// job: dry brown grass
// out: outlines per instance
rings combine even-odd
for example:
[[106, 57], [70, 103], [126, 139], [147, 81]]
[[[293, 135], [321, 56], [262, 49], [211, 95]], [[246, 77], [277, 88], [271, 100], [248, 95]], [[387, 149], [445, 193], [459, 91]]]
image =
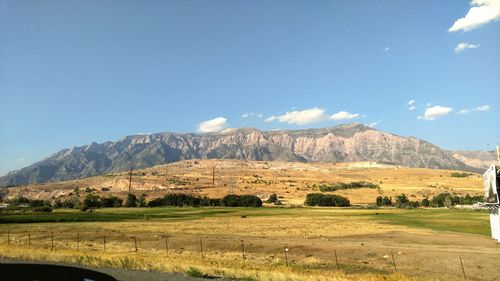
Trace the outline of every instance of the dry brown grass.
[[[169, 192], [181, 192], [220, 198], [229, 193], [260, 195], [264, 198], [272, 193], [278, 194], [284, 203], [302, 205], [307, 193], [318, 192], [317, 186], [322, 183], [366, 181], [380, 185], [380, 189], [362, 189], [337, 191], [336, 193], [348, 197], [353, 204], [373, 204], [378, 195], [395, 196], [403, 192], [414, 200], [444, 192], [478, 195], [482, 192], [482, 179], [480, 175], [474, 174], [466, 178], [454, 178], [449, 175], [455, 171], [397, 167], [372, 163], [304, 163], [220, 160], [189, 160], [135, 171], [133, 178], [133, 191], [138, 194], [145, 193], [151, 198], [159, 197]], [[23, 195], [28, 197], [45, 199], [56, 198], [69, 194], [76, 187], [84, 188], [89, 187], [96, 189], [101, 195], [112, 194], [124, 197], [128, 191], [128, 173], [123, 172], [73, 181], [9, 188], [9, 196]], [[212, 167], [216, 167], [215, 185], [212, 185]], [[101, 187], [109, 187], [112, 191], [102, 192]]]

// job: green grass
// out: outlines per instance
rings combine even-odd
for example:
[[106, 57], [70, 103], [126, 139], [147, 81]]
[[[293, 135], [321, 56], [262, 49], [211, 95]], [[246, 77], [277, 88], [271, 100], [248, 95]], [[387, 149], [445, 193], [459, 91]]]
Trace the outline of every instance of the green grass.
[[108, 208], [98, 209], [92, 212], [82, 212], [78, 210], [57, 209], [50, 213], [16, 212], [0, 212], [0, 224], [23, 223], [91, 222], [105, 222], [135, 220], [149, 220], [153, 221], [176, 220], [199, 220], [207, 217], [222, 216], [240, 216], [244, 215], [248, 217], [275, 216], [298, 217], [327, 217], [331, 216], [342, 217], [355, 217], [383, 224], [390, 224], [435, 230], [485, 235], [490, 235], [489, 217], [486, 211], [443, 209], [351, 209], [325, 208], [240, 208], [206, 207], [199, 208], [185, 207], [159, 207], [155, 208]]
[[490, 232], [489, 215], [487, 211], [464, 210], [444, 209], [412, 209], [410, 210], [394, 210], [390, 212], [378, 212], [373, 212], [369, 215], [371, 219], [377, 220], [383, 223], [387, 223], [411, 227], [424, 228], [439, 231], [446, 231], [484, 235], [489, 236]]

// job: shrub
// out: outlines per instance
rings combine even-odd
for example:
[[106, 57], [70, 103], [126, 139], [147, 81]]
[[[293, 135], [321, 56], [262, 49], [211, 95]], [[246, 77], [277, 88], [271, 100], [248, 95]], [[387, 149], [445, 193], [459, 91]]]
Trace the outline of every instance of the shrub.
[[261, 207], [262, 203], [261, 199], [256, 196], [252, 195], [241, 195], [241, 196], [234, 194], [229, 194], [225, 196], [224, 196], [222, 200], [222, 204], [225, 206], [230, 207]]
[[343, 183], [325, 184], [321, 184], [319, 187], [321, 192], [328, 192], [345, 189], [349, 189], [368, 188], [373, 188], [371, 189], [379, 188], [379, 185], [368, 182], [362, 181], [355, 181], [357, 182]]
[[464, 178], [469, 176], [470, 174], [463, 172], [462, 173], [458, 172], [454, 172], [450, 174], [451, 177], [460, 178]]
[[337, 195], [328, 195], [317, 193], [313, 193], [311, 194], [307, 194], [304, 204], [308, 206], [326, 206], [339, 207], [350, 206], [350, 202], [347, 198]]
[[209, 276], [205, 274], [200, 270], [194, 267], [190, 267], [188, 271], [185, 273], [189, 276], [195, 278], [205, 278], [209, 277]]
[[100, 201], [100, 197], [94, 194], [87, 194], [84, 200], [80, 209], [80, 210], [85, 211], [90, 209], [99, 208], [101, 203]]
[[378, 196], [376, 199], [376, 205], [379, 206], [392, 206], [392, 198], [386, 197], [388, 196], [381, 197], [383, 196]]
[[267, 201], [267, 203], [275, 203], [279, 201], [277, 196], [276, 193], [273, 193], [273, 195], [272, 193]]
[[127, 196], [126, 202], [125, 203], [125, 207], [137, 207], [137, 198], [134, 194], [130, 193]]
[[119, 198], [114, 196], [109, 196], [111, 197], [105, 197], [101, 198], [101, 203], [99, 204], [103, 207], [121, 207], [123, 202], [123, 200]]

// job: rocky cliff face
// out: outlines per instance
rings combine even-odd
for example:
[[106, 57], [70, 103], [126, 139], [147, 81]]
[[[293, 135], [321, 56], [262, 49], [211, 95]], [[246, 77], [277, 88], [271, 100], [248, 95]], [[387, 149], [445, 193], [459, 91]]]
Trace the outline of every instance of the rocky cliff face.
[[220, 133], [198, 134], [161, 133], [155, 134], [127, 136], [115, 142], [95, 143], [85, 146], [63, 150], [41, 161], [20, 170], [11, 172], [0, 179], [0, 186], [17, 185], [82, 178], [111, 172], [129, 170], [132, 164], [134, 168], [141, 168], [188, 159], [213, 159], [270, 160], [312, 162], [333, 162], [372, 161], [395, 164], [405, 166], [444, 169], [455, 169], [473, 171], [474, 169], [453, 156], [450, 152], [441, 149], [427, 142], [411, 137], [402, 137], [374, 129], [360, 124], [355, 123], [328, 128], [287, 131], [264, 131], [248, 128], [226, 130]]
[[497, 156], [495, 151], [452, 151], [452, 155], [457, 159], [472, 167], [480, 169], [484, 171], [492, 164], [498, 164]]

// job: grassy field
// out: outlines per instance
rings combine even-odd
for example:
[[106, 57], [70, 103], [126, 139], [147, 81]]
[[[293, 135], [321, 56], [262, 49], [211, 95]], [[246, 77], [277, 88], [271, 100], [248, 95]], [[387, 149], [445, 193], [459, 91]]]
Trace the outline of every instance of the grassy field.
[[[35, 260], [57, 261], [75, 264], [120, 267], [147, 270], [185, 272], [194, 267], [209, 275], [260, 280], [425, 280], [431, 279], [454, 280], [463, 277], [458, 263], [459, 256], [464, 260], [469, 280], [491, 280], [496, 277], [496, 263], [500, 258], [499, 248], [489, 237], [488, 213], [481, 211], [438, 209], [348, 209], [326, 208], [119, 208], [95, 210], [91, 213], [62, 209], [46, 214], [18, 213], [0, 213], [0, 255]], [[396, 275], [390, 253], [395, 255], [398, 271]], [[338, 272], [334, 254], [338, 254]], [[290, 249], [285, 260], [284, 248]], [[165, 243], [168, 243], [168, 257], [166, 252]], [[55, 242], [51, 245], [51, 235]], [[136, 253], [134, 242], [138, 244]]]
[[[229, 193], [258, 195], [263, 199], [275, 192], [285, 205], [302, 205], [308, 193], [320, 192], [319, 187], [324, 184], [345, 183], [356, 181], [364, 181], [378, 185], [380, 188], [366, 188], [339, 190], [333, 193], [347, 197], [354, 204], [374, 204], [377, 196], [394, 197], [404, 192], [412, 200], [420, 200], [440, 193], [447, 192], [463, 195], [482, 195], [482, 176], [477, 174], [468, 174], [463, 178], [452, 177], [454, 171], [417, 168], [409, 168], [371, 163], [295, 163], [291, 162], [220, 160], [189, 160], [134, 171], [131, 184], [133, 192], [137, 195], [146, 194], [148, 200], [163, 196], [170, 192], [188, 193], [197, 196], [208, 196], [212, 198], [220, 198]], [[129, 177], [128, 172], [120, 172], [85, 179], [7, 188], [7, 197], [25, 196], [29, 198], [49, 200], [57, 198], [63, 201], [75, 193], [75, 188], [79, 188], [81, 195], [85, 196], [84, 190], [88, 188], [102, 196], [116, 195], [124, 199], [128, 193]], [[215, 184], [211, 182], [215, 167]]]
[[91, 212], [83, 212], [71, 209], [57, 209], [49, 213], [24, 212], [18, 211], [10, 212], [5, 210], [0, 216], [0, 224], [6, 224], [13, 223], [17, 224], [28, 223], [85, 222], [113, 222], [131, 220], [156, 220], [167, 221], [180, 220], [184, 221], [195, 220], [210, 217], [236, 217], [240, 216], [255, 217], [271, 216], [276, 217], [282, 216], [291, 217], [321, 217], [325, 216], [344, 217], [351, 217], [356, 220], [363, 219], [370, 221], [440, 231], [447, 231], [477, 234], [488, 236], [490, 235], [489, 217], [487, 211], [448, 209], [411, 209], [407, 210], [399, 209], [344, 209], [338, 208], [334, 209], [320, 208], [241, 208], [209, 207], [193, 208], [159, 207], [157, 208], [109, 208], [97, 209]]

